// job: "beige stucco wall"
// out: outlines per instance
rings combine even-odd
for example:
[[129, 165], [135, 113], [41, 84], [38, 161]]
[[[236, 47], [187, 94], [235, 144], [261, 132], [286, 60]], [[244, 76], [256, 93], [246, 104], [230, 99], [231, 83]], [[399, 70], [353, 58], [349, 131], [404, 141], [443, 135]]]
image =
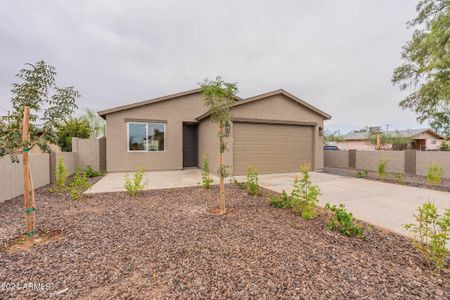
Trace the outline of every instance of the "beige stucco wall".
[[76, 167], [76, 153], [72, 152], [58, 152], [60, 153], [55, 153], [56, 157], [56, 161], [55, 159], [56, 163], [60, 157], [63, 157], [64, 159], [64, 163], [68, 172], [69, 177], [70, 175], [74, 174]]
[[[218, 132], [218, 126], [214, 123], [208, 118], [199, 123], [198, 139], [199, 143], [199, 157], [198, 159], [200, 166], [205, 155], [208, 159], [210, 168], [210, 172], [216, 175], [219, 167], [219, 143], [217, 134]], [[231, 175], [233, 171], [233, 157], [232, 153], [233, 145], [232, 133], [233, 131], [231, 126], [230, 137], [226, 138], [227, 146], [227, 150], [224, 154], [224, 163], [230, 167], [228, 170], [229, 174]]]
[[444, 177], [450, 178], [450, 151], [435, 151], [431, 152], [425, 151], [417, 151], [416, 156], [416, 174], [426, 176], [427, 172], [428, 172], [428, 168], [431, 163], [435, 163], [442, 167], [444, 171]]
[[[182, 154], [182, 142], [183, 122], [196, 122], [195, 118], [206, 111], [201, 93], [197, 93], [181, 97], [156, 103], [116, 112], [106, 116], [107, 124], [107, 147], [107, 170], [112, 172], [117, 171], [128, 171], [143, 168], [147, 170], [160, 170], [183, 169]], [[131, 120], [162, 121], [166, 121], [165, 147], [165, 151], [161, 152], [128, 152], [127, 129], [127, 119]]]
[[325, 150], [324, 153], [324, 165], [325, 167], [336, 168], [348, 168], [349, 166], [349, 151], [343, 151]]
[[382, 158], [387, 159], [387, 172], [404, 172], [405, 166], [405, 151], [382, 151], [356, 151], [356, 169], [367, 169], [372, 171], [376, 171], [379, 163]]
[[315, 122], [317, 125], [314, 130], [315, 148], [314, 168], [317, 170], [323, 168], [323, 137], [319, 137], [319, 126], [323, 128], [323, 117], [315, 112], [307, 108], [300, 105], [293, 100], [281, 94], [279, 94], [267, 98], [243, 105], [235, 106], [232, 111], [233, 117], [242, 118], [252, 118], [301, 122]]
[[104, 164], [101, 160], [105, 158], [101, 156], [104, 155], [101, 151], [102, 150], [101, 143], [104, 143], [104, 139], [88, 139], [72, 138], [72, 151], [77, 153], [76, 158], [76, 164], [80, 167], [84, 169], [89, 165], [93, 167], [95, 170], [99, 170], [104, 169]]
[[[9, 199], [23, 194], [23, 172], [22, 155], [19, 155], [20, 163], [12, 163], [10, 157], [6, 157], [0, 158], [0, 202], [2, 202]], [[34, 154], [30, 155], [30, 167], [32, 174], [34, 186], [36, 188], [46, 185], [50, 183], [49, 160], [49, 154], [45, 153], [46, 154]]]

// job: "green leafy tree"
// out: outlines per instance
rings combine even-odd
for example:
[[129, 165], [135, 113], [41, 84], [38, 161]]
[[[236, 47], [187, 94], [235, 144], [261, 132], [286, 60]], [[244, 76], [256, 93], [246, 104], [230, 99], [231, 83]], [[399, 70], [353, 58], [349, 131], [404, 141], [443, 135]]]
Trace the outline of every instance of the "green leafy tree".
[[334, 132], [327, 130], [324, 133], [324, 141], [325, 145], [327, 145], [331, 142], [339, 142], [343, 141], [343, 137], [339, 134], [339, 131], [334, 131]]
[[90, 138], [96, 139], [105, 136], [105, 131], [106, 121], [101, 117], [100, 117], [96, 111], [90, 109], [86, 109], [84, 114], [81, 118], [85, 119], [89, 124], [90, 130], [91, 128], [91, 133]]
[[417, 17], [408, 23], [408, 27], [416, 27], [412, 39], [404, 45], [402, 55], [405, 63], [395, 69], [392, 80], [402, 90], [410, 88], [414, 91], [400, 102], [400, 107], [416, 111], [418, 122], [422, 123], [428, 121], [432, 128], [446, 135], [450, 135], [450, 18], [450, 0], [421, 0], [416, 7]]
[[76, 137], [81, 138], [91, 138], [92, 130], [89, 123], [86, 119], [82, 118], [72, 118], [57, 125], [57, 143], [63, 152], [68, 152], [72, 151], [72, 138]]
[[[56, 144], [57, 139], [56, 130], [57, 124], [62, 122], [76, 110], [76, 99], [80, 94], [72, 87], [58, 88], [55, 83], [56, 70], [42, 60], [34, 64], [26, 64], [24, 68], [16, 75], [20, 82], [13, 84], [11, 104], [13, 109], [10, 116], [1, 116], [0, 121], [0, 157], [10, 155], [12, 162], [19, 162], [18, 154], [23, 154], [24, 176], [24, 187], [25, 209], [27, 224], [28, 243], [34, 243], [35, 225], [34, 191], [31, 187], [32, 202], [29, 201], [28, 181], [33, 187], [31, 172], [28, 166], [28, 152], [37, 145], [43, 152], [50, 152], [50, 143]], [[29, 125], [29, 132], [22, 137], [23, 131]], [[29, 114], [29, 123], [26, 119]]]
[[309, 170], [310, 172], [310, 164], [305, 164], [301, 166], [301, 172], [303, 175], [302, 179], [295, 178], [293, 191], [291, 193], [291, 205], [294, 211], [298, 213], [303, 219], [310, 220], [316, 217], [316, 205], [318, 201], [318, 197], [320, 194], [320, 190], [318, 185], [312, 183], [310, 177]]
[[224, 162], [224, 153], [227, 149], [227, 144], [226, 139], [227, 135], [226, 128], [231, 127], [231, 113], [230, 108], [235, 102], [235, 96], [238, 91], [237, 84], [233, 83], [228, 83], [222, 80], [221, 76], [217, 76], [213, 81], [206, 79], [199, 85], [201, 86], [205, 105], [209, 110], [211, 121], [218, 125], [219, 153], [220, 153], [218, 174], [220, 177], [220, 182], [218, 204], [220, 214], [224, 214], [226, 212], [225, 205], [225, 201], [224, 178], [227, 177], [227, 168], [230, 166], [226, 166]]

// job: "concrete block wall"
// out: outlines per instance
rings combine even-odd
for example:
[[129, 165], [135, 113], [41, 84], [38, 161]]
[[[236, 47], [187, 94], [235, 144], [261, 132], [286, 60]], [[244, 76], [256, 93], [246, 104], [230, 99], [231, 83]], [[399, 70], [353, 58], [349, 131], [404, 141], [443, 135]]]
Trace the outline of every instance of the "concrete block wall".
[[332, 167], [337, 168], [348, 168], [349, 166], [349, 151], [329, 151], [325, 150], [324, 161], [324, 166]]
[[414, 150], [398, 151], [358, 151], [354, 150], [344, 151], [335, 151], [327, 150], [324, 154], [325, 167], [338, 168], [352, 168], [362, 170], [367, 169], [371, 171], [376, 171], [378, 164], [383, 157], [388, 162], [387, 167], [387, 172], [401, 172], [406, 174], [426, 176], [430, 164], [434, 162], [443, 168], [445, 178], [450, 178], [450, 151], [418, 151]]
[[96, 139], [88, 139], [72, 138], [72, 151], [77, 153], [76, 158], [76, 165], [82, 167], [80, 168], [85, 168], [89, 165], [98, 170], [106, 170], [106, 138]]
[[450, 178], [450, 151], [442, 151], [422, 152], [418, 151], [416, 154], [416, 174], [419, 175], [426, 176], [427, 172], [428, 172], [428, 168], [431, 163], [435, 163], [442, 167], [444, 171], [443, 177]]
[[405, 155], [404, 151], [356, 151], [356, 164], [355, 168], [363, 170], [376, 171], [378, 166], [379, 162], [383, 159], [387, 161], [387, 172], [404, 172], [405, 168]]
[[[104, 139], [93, 140], [75, 139], [73, 152], [67, 152], [36, 154], [30, 154], [30, 165], [33, 178], [34, 187], [38, 188], [54, 182], [54, 175], [57, 161], [59, 157], [64, 157], [64, 162], [70, 176], [74, 173], [77, 166], [85, 168], [89, 165], [98, 170], [106, 170], [106, 140]], [[0, 158], [0, 202], [1, 202], [23, 194], [23, 174], [22, 155], [19, 156], [20, 163], [12, 163], [10, 157]]]
[[[23, 172], [22, 155], [19, 155], [20, 163], [12, 163], [9, 156], [0, 158], [0, 203], [8, 199], [21, 195], [23, 192]], [[37, 188], [44, 186], [50, 183], [49, 154], [30, 154], [30, 167], [32, 175], [34, 187]]]

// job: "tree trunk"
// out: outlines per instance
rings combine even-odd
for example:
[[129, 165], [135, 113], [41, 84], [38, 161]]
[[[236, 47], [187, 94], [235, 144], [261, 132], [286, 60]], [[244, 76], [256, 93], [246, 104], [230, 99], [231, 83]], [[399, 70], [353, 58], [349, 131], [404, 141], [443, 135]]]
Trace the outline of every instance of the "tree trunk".
[[[218, 202], [220, 212], [223, 214], [225, 213], [225, 198], [224, 181], [224, 177], [222, 173], [220, 175], [220, 179], [219, 198], [219, 204]], [[223, 170], [224, 162], [224, 155], [222, 150], [220, 150], [220, 169]], [[219, 130], [220, 130], [220, 134], [223, 134], [224, 130], [223, 126], [221, 126]], [[222, 145], [219, 146], [222, 148]]]
[[34, 207], [32, 207], [30, 199], [30, 180], [29, 151], [28, 145], [29, 139], [29, 107], [24, 105], [24, 111], [22, 129], [22, 140], [24, 143], [24, 148], [22, 149], [23, 159], [23, 172], [24, 194], [25, 217], [26, 223], [26, 229], [27, 243], [31, 245], [34, 244], [34, 236], [35, 232], [34, 225]]

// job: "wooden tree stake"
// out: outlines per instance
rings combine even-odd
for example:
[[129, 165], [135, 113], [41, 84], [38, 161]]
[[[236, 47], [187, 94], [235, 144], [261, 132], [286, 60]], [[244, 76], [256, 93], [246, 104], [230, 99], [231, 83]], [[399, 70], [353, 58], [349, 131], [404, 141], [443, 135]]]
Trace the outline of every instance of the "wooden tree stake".
[[23, 172], [24, 194], [25, 217], [26, 221], [26, 229], [27, 243], [32, 245], [34, 242], [34, 236], [35, 232], [33, 218], [34, 220], [34, 207], [32, 207], [30, 199], [30, 183], [31, 179], [30, 177], [29, 154], [29, 150], [28, 146], [29, 140], [29, 107], [24, 105], [24, 111], [22, 129], [22, 139], [24, 146], [22, 150], [23, 158]]

